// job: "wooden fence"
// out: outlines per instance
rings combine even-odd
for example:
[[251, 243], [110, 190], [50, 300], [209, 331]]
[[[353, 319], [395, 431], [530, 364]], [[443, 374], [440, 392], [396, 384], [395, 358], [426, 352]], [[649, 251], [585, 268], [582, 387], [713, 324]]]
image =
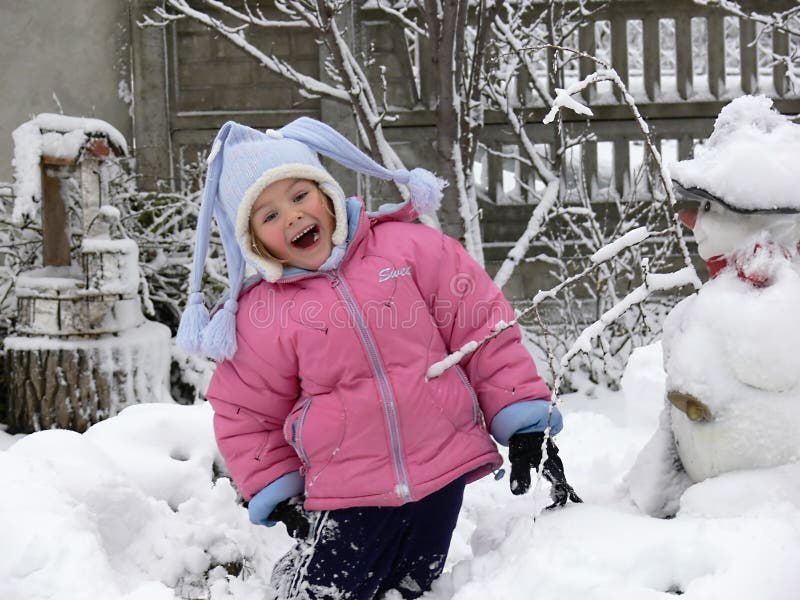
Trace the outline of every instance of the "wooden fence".
[[[575, 33], [575, 47], [609, 61], [628, 87], [667, 161], [691, 157], [695, 144], [710, 135], [716, 115], [729, 100], [746, 93], [763, 93], [774, 98], [779, 111], [800, 114], [800, 96], [787, 89], [784, 66], [771, 64], [769, 53], [786, 54], [790, 40], [781, 32], [762, 38], [756, 46], [751, 43], [758, 32], [756, 24], [686, 0], [611, 0], [590, 25]], [[174, 177], [176, 167], [204, 155], [216, 129], [229, 118], [261, 128], [278, 127], [301, 114], [320, 118], [348, 133], [354, 131], [349, 108], [330, 100], [305, 98], [288, 82], [272, 74], [225, 40], [186, 18], [167, 27], [135, 29], [134, 42], [135, 122], [139, 171], [154, 180]], [[384, 76], [396, 119], [383, 125], [387, 137], [407, 164], [430, 164], [435, 123], [435, 100], [425, 64], [426, 40], [410, 40], [379, 11], [349, 4], [345, 16], [354, 45], [373, 59], [367, 72], [374, 81]], [[591, 132], [594, 140], [581, 145], [572, 156], [591, 196], [601, 202], [609, 194], [623, 195], [630, 190], [633, 173], [642, 158], [641, 134], [618, 90], [599, 86], [587, 90], [582, 97], [595, 114], [590, 120], [575, 114], [565, 114], [570, 133]], [[536, 172], [519, 173], [510, 161], [491, 151], [482, 159], [480, 189], [484, 202], [483, 227], [490, 273], [519, 232], [519, 211], [506, 205], [530, 203], [531, 199], [515, 182], [515, 175], [536, 187]], [[319, 77], [325, 57], [309, 30], [286, 29], [250, 31], [247, 38], [262, 50], [290, 60], [300, 70]], [[513, 155], [515, 141], [505, 127], [502, 115], [489, 112], [481, 140], [490, 149]], [[525, 95], [517, 100], [528, 109], [531, 137], [544, 145], [552, 144], [553, 128], [540, 122], [550, 108]], [[791, 0], [742, 1], [743, 9], [770, 13], [794, 5]], [[597, 69], [593, 62], [583, 58], [567, 69], [568, 82], [577, 80]], [[134, 20], [152, 12], [156, 0], [131, 0]], [[357, 185], [349, 173], [333, 170], [348, 191]]]

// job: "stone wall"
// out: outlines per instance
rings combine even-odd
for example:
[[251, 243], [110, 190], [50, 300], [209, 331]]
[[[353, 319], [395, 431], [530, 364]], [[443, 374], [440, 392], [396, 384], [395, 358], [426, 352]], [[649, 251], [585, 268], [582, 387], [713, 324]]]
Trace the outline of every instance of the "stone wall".
[[129, 4], [127, 0], [71, 0], [60, 2], [49, 0], [4, 1], [0, 7], [0, 61], [3, 71], [0, 84], [0, 181], [11, 181], [13, 149], [11, 134], [16, 127], [38, 113], [49, 112], [100, 118], [112, 124], [131, 140], [133, 128], [129, 107], [124, 98], [130, 91], [130, 49]]

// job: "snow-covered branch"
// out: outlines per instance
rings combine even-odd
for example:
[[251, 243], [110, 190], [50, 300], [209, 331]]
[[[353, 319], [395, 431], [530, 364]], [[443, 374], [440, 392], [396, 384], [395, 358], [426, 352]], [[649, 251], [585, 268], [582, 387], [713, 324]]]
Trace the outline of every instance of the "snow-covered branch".
[[501, 288], [507, 283], [516, 267], [524, 257], [532, 241], [537, 237], [546, 218], [547, 213], [551, 211], [557, 202], [560, 185], [560, 181], [556, 179], [549, 182], [541, 200], [533, 210], [525, 231], [516, 242], [499, 269], [494, 278], [494, 282]]
[[266, 18], [259, 8], [255, 14], [246, 1], [245, 4], [245, 12], [232, 8], [228, 3], [217, 0], [204, 0], [205, 4], [215, 9], [234, 17], [243, 23], [254, 25], [267, 28], [292, 29], [306, 29], [309, 27], [307, 23], [295, 17], [288, 21], [271, 19]]
[[[298, 71], [288, 63], [272, 54], [268, 54], [247, 41], [244, 28], [249, 24], [250, 17], [244, 16], [247, 20], [242, 26], [232, 27], [204, 11], [193, 8], [187, 0], [166, 0], [166, 5], [184, 17], [188, 17], [217, 32], [256, 60], [267, 69], [293, 82], [302, 90], [315, 96], [322, 96], [341, 101], [348, 101], [349, 97], [346, 91], [327, 84], [314, 77], [302, 73]], [[164, 11], [155, 10], [162, 18]], [[224, 4], [219, 1], [214, 4]]]
[[[507, 329], [519, 324], [520, 320], [535, 311], [542, 302], [556, 297], [559, 291], [584, 277], [600, 264], [611, 260], [624, 250], [645, 240], [654, 235], [643, 228], [639, 228], [630, 232], [621, 238], [598, 251], [592, 258], [592, 265], [572, 277], [561, 282], [549, 290], [541, 291], [536, 294], [527, 308], [519, 312], [516, 318], [509, 322], [500, 322], [495, 325], [492, 333], [479, 340], [472, 340], [466, 343], [457, 351], [429, 366], [425, 376], [430, 379], [440, 376], [443, 372]], [[641, 303], [653, 293], [692, 284], [698, 290], [701, 283], [694, 268], [689, 266], [672, 273], [660, 274], [645, 274], [645, 282], [608, 310], [596, 321], [584, 329], [561, 360], [561, 368], [565, 371], [572, 358], [580, 352], [589, 352], [592, 340], [600, 335], [605, 328], [633, 306]]]
[[381, 11], [399, 21], [407, 30], [415, 33], [423, 37], [427, 37], [428, 33], [425, 29], [421, 27], [413, 20], [406, 16], [405, 11], [396, 9], [390, 6], [381, 0], [377, 0], [376, 6]]
[[[556, 47], [557, 50], [573, 53], [581, 57], [593, 60], [604, 68], [589, 75], [569, 88], [569, 94], [577, 94], [592, 85], [602, 81], [610, 81], [620, 90], [623, 101], [629, 108], [642, 134], [645, 145], [658, 168], [658, 174], [671, 208], [672, 222], [672, 227], [685, 264], [691, 267], [692, 261], [681, 232], [681, 225], [674, 209], [676, 203], [670, 175], [659, 151], [654, 144], [647, 124], [641, 114], [635, 101], [617, 72], [606, 63], [594, 56], [577, 50], [561, 47]], [[568, 101], [563, 98], [557, 102], [564, 103]]]
[[740, 2], [729, 0], [694, 0], [695, 4], [711, 7], [717, 7], [731, 15], [756, 22], [761, 24], [766, 28], [796, 36], [800, 36], [800, 29], [792, 26], [789, 22], [792, 18], [800, 14], [800, 2], [795, 6], [784, 11], [765, 14], [767, 12], [747, 11], [742, 7]]
[[567, 352], [561, 358], [561, 371], [566, 371], [572, 358], [580, 352], [588, 353], [591, 349], [591, 342], [596, 338], [613, 322], [633, 306], [641, 303], [655, 291], [663, 291], [687, 285], [691, 285], [699, 290], [701, 283], [693, 267], [685, 267], [676, 272], [664, 274], [648, 274], [643, 283], [627, 295], [622, 300], [607, 311], [597, 320], [584, 329]]

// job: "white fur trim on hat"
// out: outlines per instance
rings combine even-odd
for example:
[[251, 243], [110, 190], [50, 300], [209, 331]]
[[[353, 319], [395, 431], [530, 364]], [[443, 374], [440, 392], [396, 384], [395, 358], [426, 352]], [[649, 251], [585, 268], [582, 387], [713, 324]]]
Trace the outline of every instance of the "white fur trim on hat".
[[283, 275], [283, 265], [277, 260], [264, 257], [253, 250], [249, 224], [252, 207], [261, 192], [274, 182], [288, 178], [306, 179], [316, 182], [324, 194], [330, 198], [334, 209], [335, 227], [332, 236], [332, 243], [335, 247], [345, 242], [348, 228], [344, 192], [338, 183], [324, 169], [301, 163], [289, 163], [270, 169], [261, 175], [246, 191], [238, 207], [236, 222], [236, 237], [245, 259], [258, 270], [267, 281], [276, 283]]

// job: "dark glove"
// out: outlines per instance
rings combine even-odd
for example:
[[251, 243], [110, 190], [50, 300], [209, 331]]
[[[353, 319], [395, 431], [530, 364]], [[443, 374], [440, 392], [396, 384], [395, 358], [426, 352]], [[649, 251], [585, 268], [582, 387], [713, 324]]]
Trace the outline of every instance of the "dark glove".
[[285, 524], [288, 534], [297, 539], [303, 539], [307, 537], [310, 529], [310, 525], [307, 514], [303, 508], [302, 499], [298, 497], [294, 497], [283, 501], [277, 504], [269, 516], [269, 520], [277, 522], [279, 521]]
[[[538, 469], [542, 456], [542, 447], [544, 440], [544, 432], [530, 432], [528, 433], [518, 433], [511, 436], [509, 444], [509, 458], [511, 465], [510, 482], [511, 492], [517, 496], [526, 493], [530, 487], [531, 481], [530, 469]], [[566, 480], [563, 463], [558, 455], [558, 449], [552, 440], [548, 438], [547, 443], [547, 457], [543, 466], [543, 475], [551, 484], [550, 496], [553, 502], [547, 509], [563, 506], [570, 500], [577, 503], [583, 502]]]

